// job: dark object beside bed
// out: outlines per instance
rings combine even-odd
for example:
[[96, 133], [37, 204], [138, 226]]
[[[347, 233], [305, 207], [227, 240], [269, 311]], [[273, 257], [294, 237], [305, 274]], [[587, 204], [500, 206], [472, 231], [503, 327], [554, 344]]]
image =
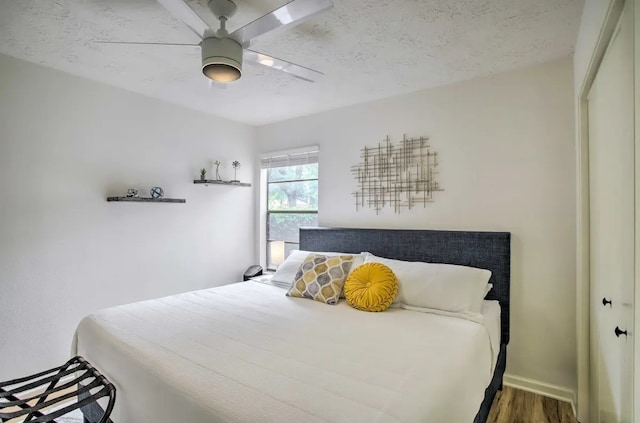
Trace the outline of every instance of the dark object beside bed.
[[300, 249], [311, 251], [335, 251], [351, 253], [369, 252], [377, 256], [400, 260], [455, 264], [487, 269], [493, 272], [490, 281], [494, 286], [485, 299], [499, 301], [501, 308], [501, 345], [492, 381], [485, 391], [485, 398], [473, 423], [486, 422], [493, 400], [498, 390], [502, 389], [502, 380], [506, 365], [506, 352], [509, 339], [510, 260], [510, 232], [481, 232], [457, 231], [372, 229], [332, 228], [300, 228]]
[[[498, 390], [502, 389], [502, 380], [506, 365], [506, 349], [509, 339], [510, 256], [510, 233], [502, 232], [437, 231], [427, 230], [354, 229], [347, 228], [300, 228], [300, 249], [311, 251], [336, 251], [350, 253], [358, 253], [366, 251], [378, 256], [401, 260], [455, 264], [487, 269], [493, 272], [490, 281], [494, 286], [486, 298], [490, 300], [499, 300], [501, 307], [501, 345], [492, 381], [485, 391], [485, 397], [473, 423], [482, 423], [486, 422], [493, 400]], [[82, 409], [87, 422], [96, 422], [95, 416], [101, 414], [99, 406], [95, 403]]]
[[[96, 369], [81, 357], [77, 356], [71, 359], [61, 366], [29, 376], [0, 383], [0, 422], [17, 420], [32, 422], [54, 422], [59, 418], [76, 409], [93, 405], [97, 410], [94, 421], [101, 423], [107, 422], [115, 402], [116, 388]], [[108, 403], [105, 412], [99, 407], [96, 400], [107, 397]], [[80, 400], [67, 402], [77, 396]]]

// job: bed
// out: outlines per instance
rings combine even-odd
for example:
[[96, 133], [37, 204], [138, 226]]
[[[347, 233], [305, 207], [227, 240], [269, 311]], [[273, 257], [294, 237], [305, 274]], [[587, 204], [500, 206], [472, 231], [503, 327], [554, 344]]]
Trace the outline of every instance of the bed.
[[[107, 309], [86, 317], [78, 326], [72, 353], [82, 355], [114, 383], [119, 393], [111, 419], [117, 423], [153, 421], [226, 422], [353, 422], [486, 421], [495, 394], [502, 386], [509, 332], [510, 233], [487, 232], [326, 228], [305, 228], [300, 230], [300, 248], [309, 251], [337, 251], [356, 254], [364, 251], [392, 259], [455, 264], [491, 270], [492, 289], [488, 294], [482, 312], [485, 324], [434, 314], [391, 309], [381, 313], [367, 313], [350, 308], [343, 300], [336, 307], [309, 300], [286, 297], [280, 287], [250, 281]], [[95, 422], [99, 409], [95, 405], [82, 409], [87, 421]]]

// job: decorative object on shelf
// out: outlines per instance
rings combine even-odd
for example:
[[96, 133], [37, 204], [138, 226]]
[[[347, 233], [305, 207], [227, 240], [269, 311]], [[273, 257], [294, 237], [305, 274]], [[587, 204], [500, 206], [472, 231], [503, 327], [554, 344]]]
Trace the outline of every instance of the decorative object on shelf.
[[201, 168], [200, 173], [200, 179], [204, 181], [205, 179], [206, 181], [206, 176], [207, 170], [205, 168]]
[[215, 179], [218, 181], [222, 181], [222, 179], [219, 172], [219, 167], [221, 163], [221, 162], [217, 160], [213, 163], [216, 167], [216, 175]]
[[129, 197], [133, 197], [134, 198], [138, 197], [138, 189], [136, 188], [130, 188], [129, 190], [128, 188], [127, 195], [125, 196]]
[[160, 199], [164, 196], [164, 192], [162, 188], [160, 187], [152, 187], [150, 191], [151, 198], [156, 199]]
[[251, 185], [250, 183], [246, 183], [230, 181], [208, 180], [204, 180], [204, 181], [197, 179], [193, 180], [194, 184], [209, 185], [228, 185], [233, 186], [250, 187]]
[[232, 182], [236, 183], [240, 182], [237, 178], [237, 171], [241, 166], [239, 161], [233, 161], [232, 164], [232, 166], [234, 170], [234, 179], [229, 182]]
[[107, 202], [131, 202], [152, 203], [186, 203], [186, 199], [162, 198], [136, 197], [125, 197], [122, 196], [118, 197], [107, 197]]
[[405, 134], [398, 146], [393, 145], [388, 137], [376, 147], [363, 147], [361, 155], [362, 162], [350, 168], [357, 181], [357, 190], [353, 193], [357, 210], [367, 206], [374, 209], [377, 215], [383, 207], [388, 206], [393, 208], [395, 213], [400, 213], [402, 206], [410, 209], [421, 203], [425, 208], [427, 203], [434, 201], [434, 192], [443, 191], [436, 179], [438, 163], [437, 152], [432, 151], [428, 141], [429, 137], [407, 138]]

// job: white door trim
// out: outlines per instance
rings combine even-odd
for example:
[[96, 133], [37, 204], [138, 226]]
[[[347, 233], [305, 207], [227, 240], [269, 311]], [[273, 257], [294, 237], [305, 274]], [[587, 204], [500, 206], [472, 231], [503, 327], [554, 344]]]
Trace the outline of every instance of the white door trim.
[[[640, 0], [634, 0], [632, 6], [633, 6], [634, 38], [634, 77], [635, 99], [635, 208], [635, 287], [634, 332], [640, 329], [640, 259], [640, 228], [639, 224], [640, 212], [640, 183], [637, 182], [640, 177]], [[640, 401], [640, 337], [633, 333], [634, 339], [634, 350], [633, 354], [634, 360], [634, 391], [633, 395], [634, 403], [634, 407], [633, 414], [635, 423], [640, 420], [640, 411], [638, 407]]]

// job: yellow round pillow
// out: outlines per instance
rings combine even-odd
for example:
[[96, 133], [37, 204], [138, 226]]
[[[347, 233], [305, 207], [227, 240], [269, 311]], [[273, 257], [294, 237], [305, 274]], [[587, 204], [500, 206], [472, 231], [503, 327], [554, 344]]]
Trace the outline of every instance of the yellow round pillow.
[[378, 312], [386, 310], [392, 304], [398, 293], [398, 282], [396, 277], [392, 270], [387, 266], [381, 263], [373, 262], [369, 262], [358, 266], [348, 277], [344, 286], [344, 295], [349, 305], [357, 309], [365, 311]]

